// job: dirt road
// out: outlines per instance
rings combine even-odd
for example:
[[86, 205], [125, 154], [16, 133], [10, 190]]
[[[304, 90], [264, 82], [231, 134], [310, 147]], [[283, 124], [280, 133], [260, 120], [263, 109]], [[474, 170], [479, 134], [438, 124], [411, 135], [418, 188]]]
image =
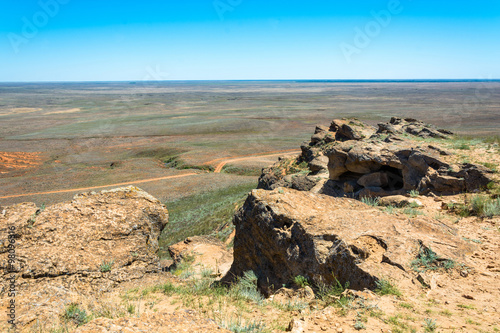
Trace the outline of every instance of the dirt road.
[[300, 153], [300, 151], [296, 150], [292, 150], [294, 151], [289, 151], [285, 153], [284, 151], [276, 153], [274, 153], [263, 155], [256, 156], [252, 155], [245, 157], [238, 157], [226, 159], [219, 163], [216, 167], [214, 171], [214, 173], [220, 173], [225, 165], [232, 162], [254, 159], [262, 157], [268, 157], [284, 155], [290, 155]]
[[[185, 174], [155, 178], [112, 184], [91, 187], [68, 189], [58, 190], [43, 192], [19, 194], [16, 195], [0, 196], [0, 199], [14, 198], [18, 197], [49, 194], [73, 192], [80, 192], [109, 187], [115, 187], [132, 185], [162, 180], [179, 178], [197, 175], [201, 173], [187, 173]], [[227, 158], [223, 158], [203, 163], [206, 165], [212, 164], [213, 162], [220, 161], [215, 168], [214, 173], [220, 173], [227, 163], [245, 160], [255, 159], [265, 157], [269, 157], [283, 155], [295, 154], [301, 152], [296, 150], [284, 150], [286, 151], [272, 152], [261, 154], [246, 155]]]

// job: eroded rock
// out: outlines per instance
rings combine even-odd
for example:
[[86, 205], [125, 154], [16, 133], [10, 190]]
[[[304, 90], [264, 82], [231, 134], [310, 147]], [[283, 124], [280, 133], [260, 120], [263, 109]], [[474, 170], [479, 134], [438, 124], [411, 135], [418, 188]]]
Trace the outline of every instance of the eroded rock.
[[105, 291], [123, 282], [141, 278], [150, 273], [158, 272], [160, 268], [158, 254], [158, 238], [168, 221], [168, 211], [161, 202], [147, 193], [135, 187], [126, 187], [97, 193], [93, 192], [76, 195], [72, 201], [61, 203], [42, 209], [37, 208], [35, 204], [27, 203], [6, 207], [4, 214], [0, 215], [0, 233], [8, 235], [8, 228], [15, 228], [15, 262], [11, 268], [8, 264], [8, 250], [7, 243], [3, 241], [0, 251], [0, 273], [3, 288], [0, 297], [5, 301], [9, 277], [15, 277], [18, 295], [16, 302], [20, 328], [28, 323], [45, 318], [57, 317], [76, 295], [88, 295]]
[[265, 293], [274, 286], [280, 286], [290, 282], [295, 277], [300, 275], [315, 283], [336, 283], [335, 277], [343, 284], [348, 281], [353, 289], [373, 288], [377, 280], [390, 276], [394, 279], [410, 279], [410, 264], [419, 254], [421, 247], [431, 248], [442, 258], [463, 262], [467, 260], [466, 255], [474, 248], [451, 234], [451, 228], [438, 221], [425, 217], [408, 218], [391, 215], [352, 199], [332, 197], [313, 193], [282, 188], [271, 191], [261, 190], [252, 191], [244, 205], [236, 214], [234, 220], [236, 231], [234, 243], [234, 262], [223, 281], [230, 281], [236, 276], [240, 276], [246, 271], [253, 270], [259, 279], [258, 284]]
[[348, 196], [353, 197], [403, 195], [412, 190], [416, 190], [423, 194], [454, 194], [464, 192], [472, 192], [485, 187], [492, 181], [492, 171], [480, 165], [467, 163], [459, 164], [451, 164], [443, 160], [443, 156], [449, 156], [449, 152], [435, 144], [429, 145], [415, 139], [418, 138], [429, 138], [448, 139], [454, 133], [441, 129], [437, 129], [432, 126], [411, 118], [404, 119], [393, 117], [389, 123], [379, 123], [378, 130], [355, 119], [335, 119], [329, 128], [317, 126], [314, 134], [309, 142], [304, 142], [301, 146], [302, 154], [296, 159], [297, 163], [307, 163], [309, 171], [307, 175], [302, 172], [301, 177], [313, 180], [314, 184], [307, 186], [298, 186], [292, 182], [287, 170], [282, 169], [277, 173], [274, 166], [264, 169], [259, 181], [259, 188], [270, 189], [285, 187], [326, 194], [334, 196]]

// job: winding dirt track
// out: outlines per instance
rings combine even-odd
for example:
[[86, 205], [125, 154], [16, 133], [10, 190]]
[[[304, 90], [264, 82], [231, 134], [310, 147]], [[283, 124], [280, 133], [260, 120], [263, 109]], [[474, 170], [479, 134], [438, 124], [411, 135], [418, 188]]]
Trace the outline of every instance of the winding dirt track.
[[259, 158], [262, 157], [269, 157], [283, 155], [289, 155], [298, 153], [301, 151], [294, 150], [292, 151], [288, 151], [286, 154], [285, 151], [284, 151], [276, 153], [277, 152], [264, 155], [260, 155], [256, 156], [257, 155], [253, 155], [246, 157], [235, 157], [227, 159], [224, 160], [217, 165], [214, 171], [214, 173], [220, 173], [225, 165], [229, 163], [234, 162], [246, 160]]
[[[81, 188], [57, 190], [44, 192], [31, 193], [12, 195], [5, 196], [1, 196], [0, 199], [13, 198], [27, 196], [51, 194], [73, 192], [87, 191], [100, 188], [113, 187], [138, 184], [149, 182], [162, 180], [179, 178], [198, 175], [201, 173], [187, 173], [185, 174], [140, 180], [128, 182], [112, 184], [97, 186]], [[284, 151], [276, 152], [272, 152], [264, 154], [258, 154], [238, 156], [233, 157], [229, 158], [223, 158], [211, 161], [204, 163], [206, 165], [214, 163], [212, 162], [220, 161], [215, 168], [214, 173], [220, 173], [224, 167], [227, 163], [245, 160], [254, 159], [265, 157], [269, 157], [281, 155], [286, 155], [293, 154], [301, 152], [297, 150], [286, 150]]]

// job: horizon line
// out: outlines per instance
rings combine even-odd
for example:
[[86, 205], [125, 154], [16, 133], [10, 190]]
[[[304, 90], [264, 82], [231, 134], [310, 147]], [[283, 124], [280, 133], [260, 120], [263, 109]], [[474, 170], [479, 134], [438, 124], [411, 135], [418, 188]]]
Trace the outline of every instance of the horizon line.
[[299, 82], [424, 82], [495, 82], [500, 81], [500, 78], [488, 79], [470, 79], [463, 78], [465, 79], [183, 79], [161, 80], [79, 80], [57, 81], [0, 81], [0, 84], [23, 84], [46, 83], [129, 83], [133, 84], [142, 83], [156, 83], [179, 82], [281, 82], [288, 82], [292, 81]]

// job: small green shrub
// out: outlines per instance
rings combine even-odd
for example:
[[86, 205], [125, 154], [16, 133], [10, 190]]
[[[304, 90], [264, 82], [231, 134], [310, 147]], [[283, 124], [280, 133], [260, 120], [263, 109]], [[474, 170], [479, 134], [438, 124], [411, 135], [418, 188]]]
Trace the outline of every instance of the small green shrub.
[[496, 198], [496, 199], [486, 203], [483, 208], [483, 215], [486, 217], [491, 218], [491, 217], [500, 215], [500, 197]]
[[80, 309], [78, 304], [74, 303], [71, 303], [66, 309], [63, 317], [68, 321], [72, 321], [75, 325], [80, 326], [88, 322], [89, 320], [88, 316], [85, 310]]
[[419, 196], [420, 195], [419, 191], [415, 190], [411, 190], [410, 193], [409, 191], [410, 197], [415, 198]]
[[293, 281], [296, 286], [300, 288], [305, 288], [303, 287], [309, 286], [309, 283], [306, 277], [299, 275], [295, 277], [294, 277]]

